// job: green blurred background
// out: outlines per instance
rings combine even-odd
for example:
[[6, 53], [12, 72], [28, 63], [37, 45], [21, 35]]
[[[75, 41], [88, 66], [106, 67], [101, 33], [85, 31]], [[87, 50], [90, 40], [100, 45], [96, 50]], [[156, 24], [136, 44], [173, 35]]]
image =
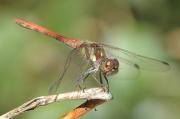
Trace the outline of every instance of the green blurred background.
[[[171, 69], [166, 72], [155, 72], [141, 71], [140, 75], [133, 74], [134, 71], [127, 69], [122, 69], [118, 75], [111, 77], [110, 83], [111, 91], [114, 97], [113, 100], [96, 108], [99, 111], [92, 111], [83, 117], [85, 119], [147, 119], [180, 119], [180, 43], [180, 0], [102, 0], [16, 0], [0, 0], [0, 115], [35, 97], [48, 94], [48, 88], [50, 84], [58, 78], [58, 74], [63, 70], [63, 65], [67, 56], [71, 49], [67, 47], [62, 43], [41, 34], [24, 29], [15, 24], [15, 18], [23, 18], [44, 26], [71, 38], [81, 39], [106, 43], [120, 47], [139, 54], [167, 61], [171, 64]], [[25, 119], [44, 118], [42, 119], [56, 118], [72, 109], [85, 101], [69, 101], [53, 104], [30, 111], [17, 117], [19, 119]], [[71, 87], [73, 78], [69, 73], [61, 87], [61, 91], [63, 92], [74, 89]], [[90, 80], [89, 84], [95, 84], [95, 82]]]

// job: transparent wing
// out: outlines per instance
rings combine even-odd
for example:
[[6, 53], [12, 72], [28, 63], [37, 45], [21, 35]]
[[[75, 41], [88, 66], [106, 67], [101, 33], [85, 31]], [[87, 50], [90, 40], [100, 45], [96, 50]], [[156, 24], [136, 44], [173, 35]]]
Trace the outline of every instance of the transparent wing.
[[[81, 49], [79, 48], [75, 48], [77, 49], [73, 49], [69, 54], [64, 65], [63, 71], [60, 72], [58, 79], [51, 84], [49, 88], [49, 93], [52, 94], [57, 93], [57, 92], [59, 88], [60, 83], [61, 85], [62, 80], [67, 79], [68, 76], [68, 81], [70, 77], [71, 78], [70, 81], [72, 78], [72, 84], [74, 79], [75, 81], [82, 73], [88, 65], [88, 62], [87, 61], [80, 52]], [[71, 84], [68, 86], [71, 87]]]
[[129, 65], [131, 65], [136, 68], [141, 70], [141, 69], [145, 70], [160, 71], [166, 71], [170, 69], [170, 65], [167, 62], [151, 58], [147, 57], [137, 54], [136, 54], [124, 49], [112, 46], [105, 44], [100, 44], [105, 50], [108, 53], [119, 60], [121, 62], [123, 62]]

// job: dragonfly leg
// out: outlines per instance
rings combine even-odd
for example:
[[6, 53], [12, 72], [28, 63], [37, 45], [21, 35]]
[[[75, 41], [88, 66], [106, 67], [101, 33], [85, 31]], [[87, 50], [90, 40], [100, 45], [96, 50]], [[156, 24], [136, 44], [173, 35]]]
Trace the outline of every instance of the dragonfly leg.
[[84, 84], [83, 91], [83, 93], [86, 88], [86, 83], [85, 82], [87, 78], [88, 78], [90, 74], [87, 74], [85, 78], [83, 79], [82, 80]]
[[[101, 87], [105, 87], [105, 84], [103, 82], [102, 72], [100, 70], [99, 72], [99, 76], [100, 80], [97, 79], [95, 75], [95, 72], [92, 76], [98, 83]], [[107, 86], [109, 92], [109, 83], [107, 77], [104, 75], [103, 75], [105, 79]], [[106, 90], [105, 88], [104, 91]]]
[[[78, 86], [82, 83], [80, 82], [84, 83], [85, 79], [86, 79], [90, 76], [88, 75], [93, 75], [94, 74], [99, 70], [93, 67], [91, 67], [88, 69], [80, 75], [80, 76], [76, 81], [76, 86]], [[95, 75], [93, 78], [96, 80]], [[99, 82], [98, 79], [97, 82]], [[85, 86], [85, 88], [86, 88], [86, 87]]]
[[102, 72], [100, 70], [99, 73], [100, 83], [103, 84], [102, 76]]
[[102, 87], [103, 87], [103, 83], [101, 83], [96, 77], [94, 73], [92, 76], [98, 84]]
[[107, 84], [107, 87], [109, 93], [109, 82], [106, 76], [107, 75], [103, 75]]
[[80, 82], [84, 83], [85, 79], [87, 79], [88, 78], [90, 74], [83, 74], [80, 76], [81, 77], [77, 79], [76, 82], [76, 86], [80, 88], [80, 89], [84, 91], [84, 89], [86, 88], [86, 84], [85, 87], [82, 88], [80, 84], [82, 83]]

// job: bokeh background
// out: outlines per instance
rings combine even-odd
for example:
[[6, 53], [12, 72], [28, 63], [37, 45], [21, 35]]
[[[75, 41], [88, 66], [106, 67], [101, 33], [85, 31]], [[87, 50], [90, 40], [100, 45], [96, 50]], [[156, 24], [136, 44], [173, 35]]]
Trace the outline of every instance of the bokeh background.
[[[36, 32], [24, 29], [15, 24], [15, 18], [23, 18], [44, 26], [69, 37], [79, 39], [106, 43], [120, 47], [139, 54], [164, 60], [171, 64], [171, 69], [165, 72], [142, 71], [137, 75], [132, 70], [121, 68], [119, 74], [110, 78], [110, 89], [114, 97], [113, 100], [96, 108], [99, 111], [92, 111], [83, 117], [83, 119], [90, 119], [94, 118], [99, 119], [180, 119], [180, 13], [180, 0], [90, 0], [4, 0], [0, 0], [0, 115], [35, 97], [48, 94], [48, 88], [50, 84], [58, 78], [58, 73], [63, 71], [63, 65], [67, 56], [71, 49], [59, 42], [53, 39]], [[78, 101], [66, 101], [62, 103], [56, 103], [27, 112], [17, 117], [19, 119], [25, 119], [44, 118], [42, 119], [56, 118], [65, 113], [71, 110], [83, 102], [84, 100]], [[72, 85], [74, 81], [70, 73], [65, 77], [60, 89], [63, 92], [74, 89]], [[88, 84], [95, 85], [96, 81], [88, 80]]]

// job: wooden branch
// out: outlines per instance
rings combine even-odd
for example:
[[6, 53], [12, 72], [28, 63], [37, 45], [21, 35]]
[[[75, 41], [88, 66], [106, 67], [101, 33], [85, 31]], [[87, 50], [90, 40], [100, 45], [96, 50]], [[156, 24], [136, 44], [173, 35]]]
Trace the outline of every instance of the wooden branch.
[[84, 103], [82, 104], [78, 107], [71, 111], [72, 112], [67, 113], [58, 119], [77, 119], [81, 116], [82, 116], [90, 111], [97, 106], [107, 101], [103, 100], [97, 99], [91, 99], [93, 100], [88, 100]]
[[11, 119], [20, 114], [24, 113], [24, 112], [32, 110], [40, 106], [44, 106], [50, 104], [50, 103], [59, 102], [67, 100], [87, 99], [88, 101], [83, 104], [75, 109], [71, 112], [65, 115], [61, 118], [64, 119], [68, 116], [70, 116], [70, 114], [71, 113], [71, 116], [75, 116], [71, 118], [66, 118], [67, 119], [75, 119], [78, 117], [81, 116], [86, 113], [92, 109], [96, 106], [104, 102], [112, 99], [112, 95], [103, 88], [90, 88], [92, 89], [88, 89], [77, 91], [71, 92], [62, 94], [45, 96], [38, 97], [31, 100], [12, 110], [0, 116], [0, 119]]

